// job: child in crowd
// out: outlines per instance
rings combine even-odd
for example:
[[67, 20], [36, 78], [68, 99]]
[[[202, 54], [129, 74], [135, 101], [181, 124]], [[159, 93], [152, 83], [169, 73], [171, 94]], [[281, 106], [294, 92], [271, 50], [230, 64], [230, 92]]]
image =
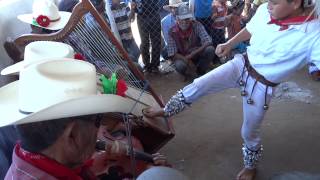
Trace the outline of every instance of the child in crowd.
[[276, 86], [285, 81], [288, 77], [308, 63], [313, 63], [319, 70], [320, 66], [320, 19], [319, 21], [320, 8], [317, 8], [316, 14], [313, 10], [314, 6], [320, 7], [320, 1], [298, 0], [270, 0], [266, 3], [261, 5], [253, 17], [239, 33], [225, 43], [217, 46], [216, 50], [216, 54], [220, 57], [226, 56], [236, 44], [250, 39], [250, 44], [247, 49], [247, 54], [238, 54], [231, 60], [197, 79], [192, 83], [177, 92], [168, 102], [162, 110], [151, 108], [144, 110], [144, 114], [150, 117], [163, 116], [170, 117], [182, 111], [192, 103], [201, 97], [212, 93], [216, 93], [229, 88], [240, 88], [243, 99], [243, 121], [241, 133], [244, 143], [242, 148], [243, 154], [244, 167], [238, 174], [236, 180], [254, 180], [259, 160], [262, 156], [261, 129], [262, 124]]
[[[244, 1], [242, 0], [234, 0], [230, 9], [230, 13], [227, 17], [226, 15], [226, 24], [228, 35], [228, 39], [229, 39], [233, 38], [236, 34], [240, 32], [243, 27], [245, 23], [244, 21], [244, 17], [241, 15], [244, 8]], [[242, 42], [234, 46], [232, 50], [232, 51], [229, 55], [229, 57], [233, 57], [233, 54], [238, 53], [243, 53], [246, 51], [247, 43], [243, 42]], [[229, 58], [228, 58], [226, 59], [231, 59]]]
[[213, 46], [216, 47], [217, 45], [225, 42], [225, 20], [227, 13], [227, 9], [226, 0], [214, 0], [212, 4], [212, 9], [213, 13], [211, 17], [212, 21], [213, 19], [212, 28], [212, 34]]
[[124, 2], [120, 2], [120, 0], [112, 0], [112, 3], [111, 8], [117, 27], [123, 46], [128, 53], [130, 58], [135, 62], [139, 62], [138, 61], [140, 54], [140, 50], [137, 45], [134, 39], [131, 28], [131, 21], [134, 17], [134, 12], [130, 10], [129, 6]]

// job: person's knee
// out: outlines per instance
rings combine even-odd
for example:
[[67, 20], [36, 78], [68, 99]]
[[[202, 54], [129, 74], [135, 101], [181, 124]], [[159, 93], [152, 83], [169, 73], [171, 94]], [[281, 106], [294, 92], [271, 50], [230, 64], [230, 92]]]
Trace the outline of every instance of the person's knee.
[[174, 61], [175, 69], [176, 67], [177, 72], [181, 74], [185, 74], [187, 68], [187, 64], [182, 60], [177, 59], [177, 60]]
[[213, 57], [215, 53], [215, 48], [213, 46], [209, 46], [205, 48], [204, 53], [207, 57]]

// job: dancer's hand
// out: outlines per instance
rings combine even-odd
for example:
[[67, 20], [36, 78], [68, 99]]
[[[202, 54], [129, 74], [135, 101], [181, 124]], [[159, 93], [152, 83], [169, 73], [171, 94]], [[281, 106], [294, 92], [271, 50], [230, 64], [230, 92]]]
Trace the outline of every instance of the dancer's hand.
[[164, 116], [164, 112], [163, 109], [157, 109], [153, 107], [151, 107], [149, 108], [143, 109], [143, 114], [147, 117], [151, 118], [158, 117], [162, 116], [162, 117]]
[[215, 52], [218, 57], [223, 57], [227, 55], [232, 49], [232, 44], [227, 42], [226, 43], [220, 44], [217, 46]]
[[154, 165], [159, 166], [168, 166], [168, 164], [166, 156], [163, 155], [159, 153], [154, 153], [156, 154], [152, 154], [154, 163]]

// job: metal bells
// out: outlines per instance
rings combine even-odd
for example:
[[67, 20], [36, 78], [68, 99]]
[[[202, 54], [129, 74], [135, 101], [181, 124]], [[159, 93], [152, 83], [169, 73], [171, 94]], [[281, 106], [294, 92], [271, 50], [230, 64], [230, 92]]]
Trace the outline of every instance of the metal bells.
[[244, 83], [242, 79], [239, 81], [239, 85], [241, 86], [244, 86]]
[[241, 96], [246, 96], [247, 94], [248, 93], [244, 90], [241, 91]]
[[254, 102], [250, 97], [247, 101], [247, 104], [251, 104], [250, 105], [254, 103]]

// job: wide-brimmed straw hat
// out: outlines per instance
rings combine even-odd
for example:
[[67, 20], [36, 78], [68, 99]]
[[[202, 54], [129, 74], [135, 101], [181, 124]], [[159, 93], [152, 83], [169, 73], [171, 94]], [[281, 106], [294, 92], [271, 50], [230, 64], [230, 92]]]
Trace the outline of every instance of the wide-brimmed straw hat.
[[8, 125], [17, 124], [29, 123], [55, 119], [78, 116], [102, 113], [111, 112], [118, 112], [127, 113], [131, 110], [133, 114], [142, 113], [136, 108], [132, 110], [135, 103], [133, 100], [116, 95], [110, 94], [102, 94], [98, 91], [96, 79], [96, 71], [95, 66], [85, 61], [70, 59], [55, 58], [57, 59], [44, 60], [31, 65], [20, 71], [20, 79], [5, 86], [0, 88], [0, 112], [1, 116], [0, 127]]
[[1, 75], [7, 75], [19, 72], [21, 70], [29, 65], [44, 59], [53, 58], [73, 58], [74, 56], [74, 52], [73, 48], [69, 45], [64, 43], [51, 41], [36, 41], [29, 44], [25, 47], [24, 56], [24, 60], [17, 63], [13, 65], [7, 67], [1, 71]]
[[194, 18], [193, 14], [190, 9], [189, 6], [185, 5], [187, 4], [183, 4], [178, 7], [176, 15], [177, 19], [181, 19], [179, 20], [191, 18], [193, 19]]
[[164, 6], [163, 5], [163, 9], [168, 10], [166, 11], [170, 11], [170, 8], [173, 7], [177, 8], [178, 7], [182, 4], [186, 4], [186, 2], [184, 2], [181, 0], [169, 0], [169, 4]]
[[51, 30], [59, 30], [63, 28], [67, 23], [71, 15], [71, 13], [69, 12], [59, 11], [57, 6], [52, 1], [48, 0], [35, 0], [33, 6], [33, 11], [31, 14], [27, 14], [19, 15], [17, 18], [22, 21], [26, 23], [31, 24], [35, 26]]

